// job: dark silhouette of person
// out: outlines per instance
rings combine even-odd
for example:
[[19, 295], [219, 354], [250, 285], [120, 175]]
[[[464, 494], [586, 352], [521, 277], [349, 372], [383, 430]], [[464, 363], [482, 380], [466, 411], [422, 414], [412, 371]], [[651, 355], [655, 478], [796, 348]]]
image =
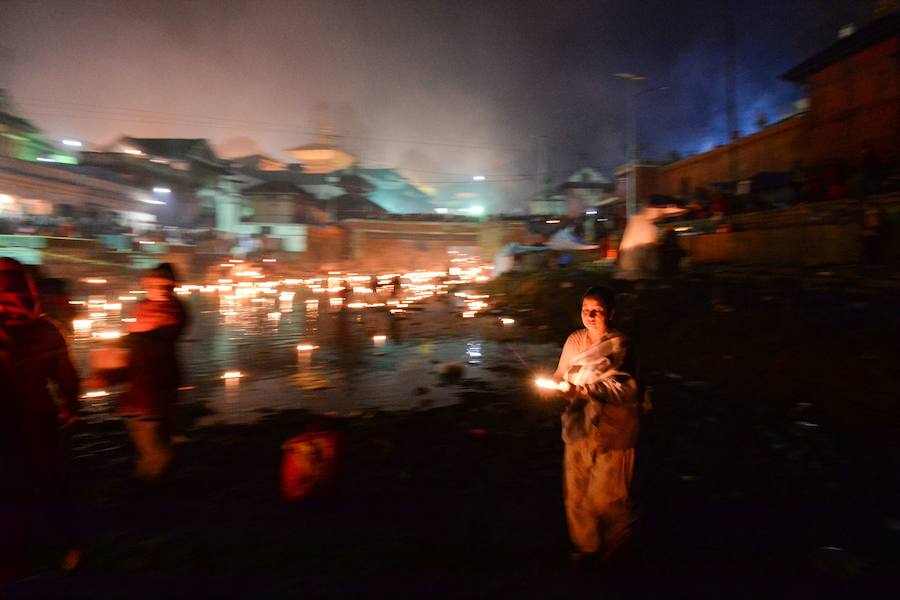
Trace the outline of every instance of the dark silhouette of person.
[[[61, 567], [68, 570], [78, 565], [81, 553], [74, 508], [63, 473], [63, 453], [60, 441], [60, 427], [68, 427], [76, 421], [79, 407], [79, 381], [65, 336], [56, 324], [42, 312], [36, 282], [19, 262], [8, 258], [0, 258], [0, 359], [4, 372], [0, 391], [0, 533], [12, 532], [20, 544], [27, 544], [33, 522], [43, 519], [66, 547]], [[14, 543], [12, 548], [6, 547], [0, 535], [0, 559], [12, 552], [15, 560], [17, 550], [21, 568], [25, 548]]]
[[136, 450], [135, 478], [148, 482], [156, 481], [165, 474], [173, 458], [172, 441], [175, 418], [175, 407], [180, 376], [180, 368], [176, 348], [177, 341], [187, 325], [187, 314], [183, 305], [174, 293], [177, 278], [170, 263], [162, 263], [142, 276], [142, 284], [147, 292], [146, 299], [137, 305], [132, 315], [136, 320], [129, 324], [124, 344], [129, 350], [128, 370], [129, 386], [118, 406], [118, 412], [127, 419], [126, 424]]

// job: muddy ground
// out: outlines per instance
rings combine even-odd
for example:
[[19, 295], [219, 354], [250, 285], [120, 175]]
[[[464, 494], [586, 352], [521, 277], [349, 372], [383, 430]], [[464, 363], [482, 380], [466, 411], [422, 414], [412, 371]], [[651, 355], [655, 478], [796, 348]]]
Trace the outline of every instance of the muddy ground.
[[[495, 389], [465, 375], [458, 383], [462, 404], [424, 411], [374, 412], [328, 422], [343, 433], [343, 466], [335, 494], [292, 505], [279, 499], [280, 444], [322, 418], [300, 411], [274, 412], [256, 424], [195, 428], [178, 451], [176, 469], [162, 485], [148, 488], [131, 482], [127, 441], [119, 423], [98, 423], [72, 431], [70, 444], [96, 447], [69, 464], [88, 542], [82, 568], [66, 577], [54, 572], [52, 550], [35, 550], [36, 571], [11, 589], [12, 598], [352, 597], [507, 597], [589, 592], [592, 596], [815, 597], [833, 593], [886, 593], [897, 580], [900, 539], [900, 414], [896, 368], [900, 360], [897, 280], [884, 273], [726, 270], [651, 282], [610, 281], [622, 294], [615, 324], [634, 338], [655, 409], [643, 419], [636, 478], [641, 518], [632, 550], [612, 565], [571, 564], [561, 500], [559, 405], [535, 397], [525, 367], [518, 387]], [[579, 291], [606, 274], [572, 270], [506, 279], [490, 288], [503, 313], [517, 316], [520, 337], [560, 342], [574, 329]]]

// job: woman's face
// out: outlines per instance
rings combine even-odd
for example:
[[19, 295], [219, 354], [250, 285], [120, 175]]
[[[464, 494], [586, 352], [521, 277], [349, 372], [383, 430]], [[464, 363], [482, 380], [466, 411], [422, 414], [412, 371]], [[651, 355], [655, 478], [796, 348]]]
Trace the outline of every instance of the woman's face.
[[609, 317], [605, 306], [602, 301], [590, 297], [583, 299], [581, 313], [582, 323], [592, 336], [601, 336], [606, 333]]

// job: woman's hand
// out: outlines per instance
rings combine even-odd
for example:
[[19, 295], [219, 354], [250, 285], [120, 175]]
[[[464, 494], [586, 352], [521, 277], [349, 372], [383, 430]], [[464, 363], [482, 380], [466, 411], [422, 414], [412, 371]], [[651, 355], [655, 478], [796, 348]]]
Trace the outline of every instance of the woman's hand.
[[566, 381], [564, 381], [559, 383], [559, 392], [561, 396], [571, 403], [574, 400], [580, 397], [580, 386], [572, 384]]

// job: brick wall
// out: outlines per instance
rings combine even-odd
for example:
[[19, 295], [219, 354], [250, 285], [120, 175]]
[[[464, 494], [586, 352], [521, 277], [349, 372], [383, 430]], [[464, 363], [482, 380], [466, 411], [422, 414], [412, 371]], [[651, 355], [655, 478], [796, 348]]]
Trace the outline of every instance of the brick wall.
[[732, 154], [735, 161], [738, 179], [746, 179], [757, 173], [765, 171], [790, 171], [796, 160], [808, 165], [807, 146], [807, 116], [801, 114], [731, 144], [659, 168], [655, 188], [658, 193], [674, 197], [691, 197], [697, 188], [710, 188], [712, 183], [730, 180]]
[[900, 159], [900, 56], [900, 38], [894, 37], [866, 49], [844, 60], [827, 67], [810, 77], [810, 151], [812, 159], [818, 162], [834, 160], [857, 161], [864, 146], [870, 144], [880, 156], [888, 160]]

